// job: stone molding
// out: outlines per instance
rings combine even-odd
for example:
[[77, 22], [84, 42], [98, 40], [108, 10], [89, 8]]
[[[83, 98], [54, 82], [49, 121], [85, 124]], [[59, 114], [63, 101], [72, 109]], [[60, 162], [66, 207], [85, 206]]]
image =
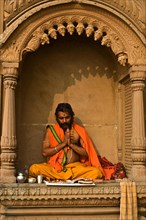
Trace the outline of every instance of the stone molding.
[[[0, 184], [1, 210], [0, 209], [1, 215], [7, 219], [25, 219], [27, 218], [32, 220], [41, 218], [42, 219], [73, 219], [74, 217], [78, 217], [75, 219], [85, 219], [84, 216], [88, 217], [88, 219], [97, 219], [97, 215], [99, 220], [109, 219], [109, 212], [110, 214], [110, 220], [115, 219], [119, 220], [120, 204], [120, 199], [121, 195], [120, 188], [120, 183], [116, 182], [106, 182], [102, 183], [99, 183], [94, 186], [90, 186], [74, 187], [70, 186], [66, 187], [58, 186], [47, 186], [44, 184], [30, 184], [26, 183], [22, 184]], [[143, 213], [145, 209], [146, 195], [146, 190], [145, 183], [136, 182], [137, 190], [137, 195], [139, 211], [139, 214]], [[39, 207], [39, 209], [36, 208]], [[38, 215], [38, 217], [35, 216]]]
[[[17, 77], [19, 64], [18, 62], [2, 62], [2, 75], [7, 75], [7, 79], [8, 77], [9, 79], [14, 77], [15, 79]], [[5, 78], [5, 83], [6, 81], [6, 76]], [[12, 80], [13, 82], [15, 81], [13, 80]]]
[[[19, 217], [21, 216], [16, 216], [11, 218], [11, 217], [6, 218], [7, 220], [9, 219], [14, 220], [18, 219], [16, 220], [40, 220], [41, 217], [41, 220], [75, 220], [73, 219], [80, 220], [97, 220], [97, 215], [94, 214], [94, 216], [89, 215], [83, 216], [79, 216], [81, 215], [77, 216], [78, 215], [73, 216], [63, 216], [65, 215], [61, 216], [60, 215], [58, 216], [51, 216], [49, 217], [48, 215], [44, 216], [36, 216], [34, 217], [35, 216], [28, 217], [30, 216], [26, 217], [23, 216]], [[101, 214], [99, 218], [98, 216], [98, 220], [109, 220], [109, 217], [105, 216], [101, 216]], [[110, 215], [110, 220], [119, 220], [119, 216], [115, 217], [117, 216]], [[4, 218], [5, 220], [5, 217]]]
[[[130, 1], [131, 2], [124, 0], [120, 1], [120, 0], [111, 1], [109, 5], [109, 0], [104, 0], [102, 1], [102, 5], [100, 5], [100, 2], [96, 0], [89, 1], [89, 0], [65, 0], [61, 1], [61, 4], [64, 4], [72, 2], [73, 3], [80, 4], [97, 5], [106, 9], [108, 7], [110, 11], [114, 10], [117, 14], [121, 10], [123, 15], [124, 13], [129, 19], [135, 21], [133, 22], [137, 24], [137, 26], [140, 30], [144, 31], [145, 27], [145, 21], [144, 6], [145, 6], [143, 1], [142, 0]], [[53, 5], [60, 4], [60, 2], [54, 1], [50, 1], [42, 0], [40, 5], [40, 0], [14, 0], [16, 1], [10, 3], [8, 0], [4, 0], [4, 20], [6, 24], [6, 28], [14, 22], [16, 18], [18, 19], [26, 11], [31, 11], [33, 7], [34, 8], [37, 8], [40, 10], [42, 6], [44, 9], [44, 4], [46, 4], [47, 2], [48, 7]], [[29, 14], [28, 13], [25, 17], [29, 16]], [[29, 13], [33, 15], [33, 12]]]
[[[40, 200], [46, 201], [46, 204], [50, 204], [51, 199], [56, 204], [61, 202], [61, 203], [66, 200], [71, 200], [73, 199], [77, 201], [79, 199], [82, 204], [86, 204], [93, 203], [96, 205], [102, 206], [102, 203], [99, 203], [94, 200], [96, 199], [103, 200], [103, 205], [107, 204], [109, 207], [110, 203], [110, 199], [114, 199], [119, 201], [115, 203], [115, 205], [119, 204], [120, 194], [120, 183], [116, 182], [108, 181], [110, 182], [106, 181], [103, 183], [99, 183], [94, 186], [81, 186], [83, 187], [77, 186], [74, 187], [72, 186], [65, 187], [61, 186], [47, 186], [44, 184], [31, 184], [27, 183], [19, 184], [18, 183], [8, 184], [1, 183], [0, 186], [0, 195], [2, 203], [8, 203], [8, 204], [12, 202], [14, 203], [19, 200], [21, 205], [22, 201], [28, 205], [29, 201], [33, 204], [36, 200], [38, 204]], [[138, 182], [136, 183], [137, 189], [137, 197], [141, 199], [146, 197], [146, 190], [145, 183], [143, 182]], [[71, 205], [68, 202], [66, 204], [67, 206]], [[113, 203], [112, 206], [114, 205]]]

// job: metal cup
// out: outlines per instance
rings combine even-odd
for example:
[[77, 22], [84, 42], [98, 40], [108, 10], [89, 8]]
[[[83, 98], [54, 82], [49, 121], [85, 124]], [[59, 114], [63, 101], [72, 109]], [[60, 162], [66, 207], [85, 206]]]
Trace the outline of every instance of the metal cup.
[[38, 174], [37, 179], [38, 184], [41, 184], [43, 180], [43, 175], [39, 175]]

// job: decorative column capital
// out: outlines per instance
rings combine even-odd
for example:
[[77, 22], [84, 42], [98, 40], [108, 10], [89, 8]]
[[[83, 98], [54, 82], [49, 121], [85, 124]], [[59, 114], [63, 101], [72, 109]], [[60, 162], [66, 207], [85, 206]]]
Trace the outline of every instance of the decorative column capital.
[[3, 78], [4, 81], [3, 82], [5, 89], [7, 88], [14, 89], [16, 88], [18, 75], [10, 74], [6, 74], [8, 75], [4, 75]]
[[141, 80], [140, 82], [140, 80], [136, 81], [137, 80], [133, 81], [131, 85], [132, 91], [144, 91], [145, 83], [145, 82]]
[[138, 66], [132, 66], [129, 70], [130, 77], [131, 81], [145, 81], [146, 77], [146, 66], [144, 65], [140, 65]]
[[18, 62], [12, 62], [14, 63], [10, 62], [2, 62], [2, 75], [17, 75], [18, 74], [18, 70], [19, 64]]

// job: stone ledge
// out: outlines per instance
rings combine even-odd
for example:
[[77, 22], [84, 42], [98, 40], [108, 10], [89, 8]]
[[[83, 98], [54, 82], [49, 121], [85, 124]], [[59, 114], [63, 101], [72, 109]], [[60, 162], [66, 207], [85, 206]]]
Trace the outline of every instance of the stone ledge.
[[[50, 220], [57, 219], [62, 220], [75, 219], [97, 219], [97, 215], [99, 220], [114, 220], [119, 219], [120, 211], [120, 198], [121, 194], [120, 189], [120, 182], [110, 182], [106, 182], [98, 183], [94, 186], [47, 186], [44, 184], [27, 184], [29, 183], [20, 184], [16, 183], [12, 184], [7, 184], [1, 183], [0, 186], [1, 208], [1, 219], [34, 219]], [[138, 201], [139, 219], [144, 219], [146, 211], [146, 183], [137, 182], [137, 195]]]

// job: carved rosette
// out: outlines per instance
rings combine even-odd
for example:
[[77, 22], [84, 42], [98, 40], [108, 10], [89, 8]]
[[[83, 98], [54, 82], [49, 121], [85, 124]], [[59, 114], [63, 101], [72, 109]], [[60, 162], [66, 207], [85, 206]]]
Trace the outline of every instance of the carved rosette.
[[132, 123], [132, 137], [131, 141], [132, 149], [132, 158], [133, 162], [132, 171], [132, 177], [137, 180], [146, 180], [146, 169], [145, 165], [146, 157], [146, 144], [145, 133], [144, 114], [143, 93], [145, 85], [146, 72], [143, 71], [137, 67], [137, 70], [133, 68], [135, 70], [131, 71], [130, 76], [132, 84], [131, 85], [133, 98], [133, 102]]
[[67, 16], [65, 17], [60, 17], [58, 20], [46, 22], [46, 23], [41, 25], [32, 35], [30, 40], [28, 41], [26, 46], [25, 47], [22, 52], [22, 54], [28, 52], [34, 51], [38, 49], [40, 45], [49, 44], [51, 38], [56, 40], [58, 36], [58, 34], [64, 36], [67, 32], [71, 35], [76, 32], [79, 36], [80, 35], [84, 33], [87, 37], [89, 37], [93, 35], [95, 41], [99, 40], [100, 42], [101, 40], [101, 45], [106, 45], [104, 46], [110, 47], [114, 54], [118, 57], [118, 61], [121, 65], [125, 66], [128, 60], [128, 56], [127, 53], [119, 36], [116, 35], [111, 29], [100, 22], [100, 24], [91, 19], [81, 16], [77, 16], [75, 17], [71, 16]]
[[17, 82], [17, 74], [16, 76], [17, 69], [15, 64], [10, 64], [12, 65], [11, 67], [9, 63], [7, 64], [3, 64], [3, 75], [4, 73], [3, 82], [5, 91], [4, 100], [4, 105], [2, 122], [2, 126], [1, 147], [1, 181], [4, 182], [15, 182], [15, 171], [16, 151], [16, 142], [15, 119], [15, 90]]

